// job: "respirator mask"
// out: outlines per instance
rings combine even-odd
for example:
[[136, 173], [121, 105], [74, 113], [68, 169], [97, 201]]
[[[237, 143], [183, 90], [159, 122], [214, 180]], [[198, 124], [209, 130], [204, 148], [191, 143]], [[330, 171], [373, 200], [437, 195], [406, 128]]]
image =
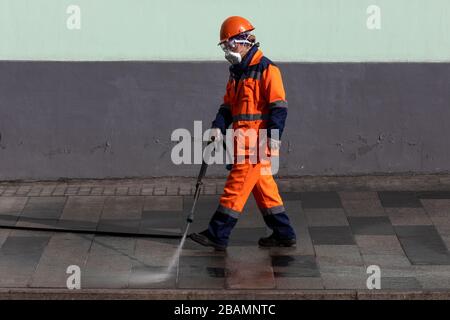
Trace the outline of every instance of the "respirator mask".
[[242, 44], [253, 45], [254, 43], [248, 40], [251, 34], [247, 32], [236, 36], [226, 41], [222, 42], [219, 44], [222, 49], [225, 53], [225, 59], [234, 65], [234, 64], [238, 64], [242, 61], [242, 57], [240, 53], [234, 51], [236, 48], [238, 44]]

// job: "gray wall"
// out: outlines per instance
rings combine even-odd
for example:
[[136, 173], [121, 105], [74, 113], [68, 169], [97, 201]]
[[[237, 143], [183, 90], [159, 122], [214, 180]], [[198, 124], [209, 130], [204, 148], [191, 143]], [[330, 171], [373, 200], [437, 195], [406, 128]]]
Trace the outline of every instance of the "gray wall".
[[[0, 61], [0, 180], [172, 176], [194, 176], [198, 173], [199, 165], [172, 165], [170, 158], [171, 148], [175, 143], [170, 141], [171, 132], [176, 128], [183, 127], [193, 131], [193, 120], [204, 120], [206, 128], [214, 117], [223, 94], [228, 71], [226, 63], [148, 62], [22, 62]], [[450, 89], [450, 64], [428, 63], [281, 63], [289, 105], [289, 114], [283, 141], [280, 175], [339, 175], [413, 172], [418, 173], [450, 172]], [[227, 173], [223, 166], [216, 165], [208, 172], [212, 175], [223, 175]]]

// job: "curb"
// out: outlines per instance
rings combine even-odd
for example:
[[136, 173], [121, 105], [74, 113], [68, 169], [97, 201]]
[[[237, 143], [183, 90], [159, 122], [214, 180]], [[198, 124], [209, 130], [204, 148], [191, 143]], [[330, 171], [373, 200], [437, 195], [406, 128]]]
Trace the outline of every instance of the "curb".
[[450, 290], [436, 291], [397, 291], [385, 290], [379, 291], [357, 290], [225, 290], [179, 289], [84, 289], [80, 290], [29, 288], [4, 288], [0, 290], [0, 300], [7, 300], [116, 300], [230, 300], [450, 300]]

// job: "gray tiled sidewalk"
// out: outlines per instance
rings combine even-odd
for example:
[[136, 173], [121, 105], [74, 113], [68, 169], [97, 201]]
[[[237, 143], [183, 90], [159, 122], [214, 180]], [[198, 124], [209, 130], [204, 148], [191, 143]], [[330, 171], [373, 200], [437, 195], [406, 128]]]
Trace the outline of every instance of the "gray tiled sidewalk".
[[[65, 228], [74, 228], [82, 230], [178, 235], [182, 231], [187, 213], [191, 206], [194, 179], [182, 178], [89, 181], [0, 183], [0, 236], [0, 288], [66, 288], [66, 267], [77, 264], [81, 269], [82, 288], [153, 289], [243, 289], [366, 290], [367, 269], [369, 265], [380, 265], [382, 276], [382, 289], [405, 290], [450, 290], [450, 180], [448, 176], [374, 177], [309, 177], [293, 179], [277, 179], [291, 220], [298, 234], [298, 246], [293, 249], [284, 248], [262, 249], [256, 245], [258, 238], [268, 233], [254, 201], [250, 200], [232, 236], [231, 244], [226, 253], [219, 253], [187, 241], [178, 266], [163, 282], [154, 282], [152, 275], [163, 272], [169, 263], [180, 240], [137, 237], [116, 237], [103, 235], [14, 230], [7, 226]], [[192, 231], [203, 230], [216, 207], [225, 179], [206, 179], [204, 193], [200, 198]]]

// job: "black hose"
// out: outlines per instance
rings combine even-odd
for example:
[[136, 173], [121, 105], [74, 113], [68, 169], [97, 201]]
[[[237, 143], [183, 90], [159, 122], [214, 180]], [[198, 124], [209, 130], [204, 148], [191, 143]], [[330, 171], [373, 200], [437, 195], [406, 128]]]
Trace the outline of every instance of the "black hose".
[[75, 229], [59, 228], [35, 227], [10, 226], [0, 225], [0, 229], [23, 230], [27, 231], [50, 232], [72, 233], [81, 234], [89, 234], [106, 236], [121, 237], [151, 238], [181, 239], [183, 235], [179, 234], [180, 235], [172, 234], [174, 235], [166, 234], [156, 234], [140, 233], [118, 232], [107, 231]]

